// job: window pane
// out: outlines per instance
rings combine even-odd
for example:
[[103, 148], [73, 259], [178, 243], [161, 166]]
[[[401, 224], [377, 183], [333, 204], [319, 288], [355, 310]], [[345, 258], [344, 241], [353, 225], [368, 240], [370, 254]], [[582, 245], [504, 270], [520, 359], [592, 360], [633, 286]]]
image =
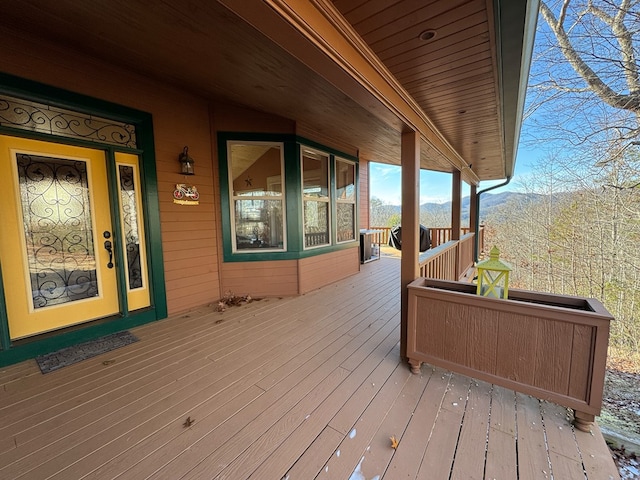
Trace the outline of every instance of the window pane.
[[355, 204], [349, 203], [337, 203], [337, 241], [342, 242], [356, 239], [355, 238], [355, 216], [354, 214]]
[[283, 249], [284, 238], [283, 229], [282, 200], [235, 200], [235, 222], [236, 244], [237, 250], [241, 250], [261, 248], [274, 249]]
[[320, 245], [325, 245], [329, 244], [329, 227], [328, 202], [320, 201], [304, 201], [304, 211], [305, 247], [310, 247]]
[[328, 156], [308, 151], [304, 151], [302, 160], [303, 178], [303, 195], [309, 197], [328, 197]]
[[282, 176], [281, 145], [241, 144], [231, 144], [229, 150], [232, 190], [234, 196], [281, 196], [283, 191]]
[[17, 158], [28, 262], [34, 309], [63, 304], [98, 296], [98, 290], [87, 166], [84, 160], [71, 160], [18, 153]]
[[137, 202], [134, 167], [126, 165], [119, 165], [120, 189], [122, 215], [123, 225], [122, 223], [123, 232], [126, 244], [126, 251], [128, 278], [129, 290], [143, 288], [143, 282], [141, 261], [140, 254], [140, 235], [138, 230], [139, 214], [137, 207]]
[[340, 200], [346, 200], [355, 201], [355, 166], [354, 164], [336, 159], [336, 180], [337, 198]]

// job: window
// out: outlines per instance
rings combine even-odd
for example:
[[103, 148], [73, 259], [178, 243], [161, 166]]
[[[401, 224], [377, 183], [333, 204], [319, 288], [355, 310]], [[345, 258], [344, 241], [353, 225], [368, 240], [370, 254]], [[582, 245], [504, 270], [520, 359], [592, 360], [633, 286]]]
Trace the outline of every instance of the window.
[[304, 249], [330, 245], [330, 212], [329, 177], [329, 155], [322, 153], [302, 148], [302, 187], [304, 218]]
[[355, 240], [356, 217], [356, 194], [355, 171], [355, 163], [336, 158], [336, 166], [335, 170], [336, 182], [337, 241], [338, 242], [345, 242]]
[[234, 252], [246, 252], [285, 251], [286, 247], [284, 195], [283, 180], [283, 147], [282, 143], [228, 142], [229, 178], [229, 187], [232, 206], [231, 210], [232, 236], [232, 247]]

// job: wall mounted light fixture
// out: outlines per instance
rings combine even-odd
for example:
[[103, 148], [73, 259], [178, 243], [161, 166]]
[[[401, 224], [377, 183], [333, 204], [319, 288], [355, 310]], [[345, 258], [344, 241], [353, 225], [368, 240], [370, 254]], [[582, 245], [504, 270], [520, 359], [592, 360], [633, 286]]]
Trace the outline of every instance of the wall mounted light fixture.
[[181, 169], [181, 173], [184, 175], [194, 175], [194, 160], [189, 156], [188, 151], [188, 146], [185, 146], [183, 150], [178, 159], [180, 163]]

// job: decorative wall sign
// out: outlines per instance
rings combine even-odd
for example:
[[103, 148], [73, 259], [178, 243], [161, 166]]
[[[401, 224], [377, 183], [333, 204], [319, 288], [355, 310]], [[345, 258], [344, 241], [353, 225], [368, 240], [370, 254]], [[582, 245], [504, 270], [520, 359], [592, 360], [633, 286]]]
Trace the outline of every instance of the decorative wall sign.
[[180, 184], [176, 184], [176, 188], [173, 193], [174, 203], [185, 205], [199, 205], [199, 193], [194, 185]]

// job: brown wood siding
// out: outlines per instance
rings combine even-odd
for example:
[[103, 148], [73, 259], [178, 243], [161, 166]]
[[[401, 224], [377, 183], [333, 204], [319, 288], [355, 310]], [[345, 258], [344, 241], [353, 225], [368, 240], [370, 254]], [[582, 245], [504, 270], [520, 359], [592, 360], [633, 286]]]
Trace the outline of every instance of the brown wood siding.
[[365, 229], [370, 228], [370, 211], [369, 207], [370, 199], [370, 179], [369, 175], [370, 169], [369, 170], [370, 165], [368, 161], [360, 160], [359, 165], [359, 212], [360, 216], [359, 221], [360, 228]]
[[[207, 101], [174, 88], [84, 55], [5, 30], [0, 30], [0, 62], [4, 72], [148, 112], [153, 115], [159, 203], [165, 266], [168, 312], [173, 314], [220, 298], [218, 275], [218, 257], [216, 249], [218, 234], [218, 213], [214, 200], [214, 191], [219, 190], [214, 184], [209, 113]], [[200, 194], [200, 204], [196, 206], [182, 206], [173, 203], [172, 194], [175, 184], [185, 182], [196, 186]], [[189, 145], [189, 153], [195, 160], [195, 176], [186, 178], [179, 174], [178, 156], [185, 145]]]
[[298, 269], [296, 260], [279, 261], [241, 262], [228, 262], [222, 264], [221, 269], [222, 289], [224, 293], [231, 292], [236, 295], [244, 295], [248, 294], [253, 297], [274, 296], [289, 296], [298, 294]]
[[355, 247], [323, 255], [306, 258], [299, 261], [299, 267], [298, 271], [299, 279], [299, 293], [303, 294], [329, 284], [339, 279], [342, 279], [359, 272], [360, 265], [359, 260], [359, 248]]

